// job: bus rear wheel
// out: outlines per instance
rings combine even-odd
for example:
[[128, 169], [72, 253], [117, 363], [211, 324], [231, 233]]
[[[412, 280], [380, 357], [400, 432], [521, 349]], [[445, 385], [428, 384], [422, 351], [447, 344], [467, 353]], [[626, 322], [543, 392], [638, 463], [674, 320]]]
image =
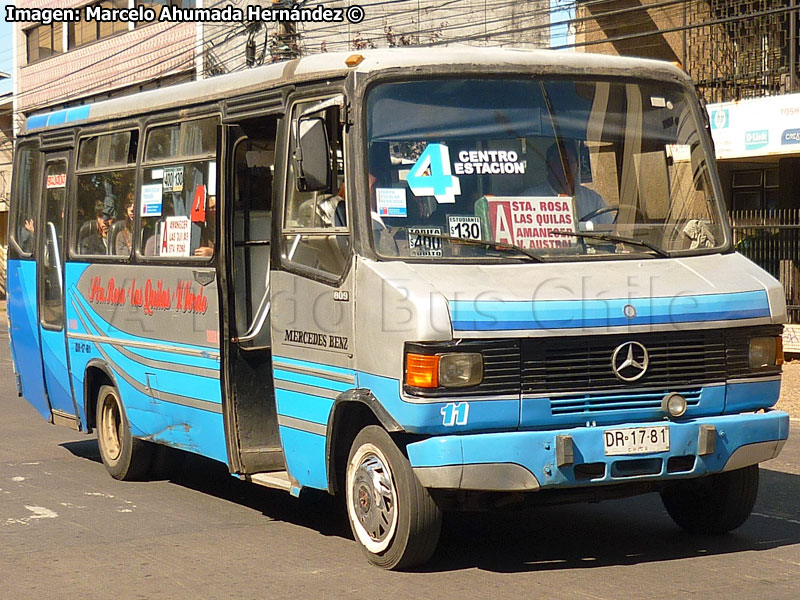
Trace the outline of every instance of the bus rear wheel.
[[375, 565], [389, 569], [406, 569], [423, 563], [431, 557], [437, 545], [441, 528], [441, 512], [427, 490], [421, 486], [406, 458], [385, 430], [378, 426], [367, 426], [357, 435], [351, 447], [346, 472], [346, 499], [348, 519], [357, 542], [369, 560]]
[[710, 475], [696, 480], [683, 480], [672, 485], [661, 492], [661, 497], [666, 510], [675, 523], [690, 533], [705, 534], [717, 534], [726, 533], [742, 525], [750, 516], [757, 497], [759, 478], [759, 468], [756, 464], [744, 468], [722, 473]]
[[132, 480], [141, 479], [148, 471], [152, 457], [152, 445], [142, 440], [137, 439], [132, 436], [126, 415], [116, 388], [109, 385], [103, 385], [99, 390], [96, 408], [96, 420], [98, 444], [102, 460], [107, 470], [112, 477], [119, 480]]

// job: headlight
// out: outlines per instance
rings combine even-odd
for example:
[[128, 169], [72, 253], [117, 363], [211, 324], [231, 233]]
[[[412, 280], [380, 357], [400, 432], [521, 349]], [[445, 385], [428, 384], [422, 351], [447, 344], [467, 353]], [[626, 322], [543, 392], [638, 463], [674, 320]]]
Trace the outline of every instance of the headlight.
[[446, 353], [431, 355], [408, 353], [406, 357], [406, 366], [405, 381], [408, 386], [420, 388], [453, 387], [465, 387], [479, 384], [483, 377], [483, 359], [481, 353]]
[[483, 373], [483, 361], [481, 353], [449, 353], [439, 355], [440, 359], [439, 366], [439, 385], [446, 387], [463, 387], [477, 385], [482, 381]]
[[783, 358], [782, 337], [757, 337], [750, 340], [749, 349], [749, 366], [752, 370], [772, 366], [783, 364]]

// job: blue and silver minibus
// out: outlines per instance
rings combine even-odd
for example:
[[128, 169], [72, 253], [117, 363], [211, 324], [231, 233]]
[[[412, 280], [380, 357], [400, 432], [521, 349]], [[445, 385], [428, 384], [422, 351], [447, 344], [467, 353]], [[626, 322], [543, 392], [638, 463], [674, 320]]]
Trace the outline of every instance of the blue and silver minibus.
[[297, 495], [309, 488], [342, 495], [355, 540], [371, 562], [386, 568], [408, 568], [432, 557], [444, 511], [523, 503], [585, 501], [655, 492], [680, 528], [701, 533], [730, 531], [747, 520], [757, 496], [759, 463], [777, 456], [788, 437], [788, 415], [773, 408], [779, 397], [785, 300], [779, 282], [733, 250], [707, 124], [687, 74], [665, 62], [568, 53], [483, 49], [402, 49], [311, 56], [242, 72], [28, 117], [16, 146], [9, 239], [8, 312], [17, 388], [46, 421], [97, 434], [102, 461], [115, 479], [147, 478], [158, 443], [224, 462], [234, 476]]

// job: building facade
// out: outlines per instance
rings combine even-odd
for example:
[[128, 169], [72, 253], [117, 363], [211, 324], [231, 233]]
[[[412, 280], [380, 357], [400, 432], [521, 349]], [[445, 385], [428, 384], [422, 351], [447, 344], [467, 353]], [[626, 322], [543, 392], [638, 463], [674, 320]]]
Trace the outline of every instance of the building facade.
[[[718, 163], [728, 207], [732, 211], [800, 208], [800, 197], [797, 193], [797, 174], [800, 170], [800, 147], [791, 137], [781, 140], [784, 131], [800, 128], [800, 100], [788, 96], [800, 92], [800, 54], [798, 44], [798, 18], [800, 6], [788, 0], [687, 0], [674, 2], [659, 0], [578, 0], [571, 25], [574, 36], [573, 49], [582, 51], [660, 59], [679, 63], [692, 77], [712, 117], [712, 132], [717, 148]], [[787, 96], [779, 101], [775, 96]]]
[[10, 93], [0, 95], [0, 299], [5, 298], [6, 290], [5, 262], [6, 258], [7, 242], [8, 215], [12, 169], [13, 143], [12, 108], [12, 95]]
[[708, 114], [723, 191], [733, 229], [735, 247], [783, 282], [791, 322], [784, 332], [784, 345], [788, 351], [800, 352], [800, 36], [800, 5], [792, 0], [577, 0], [570, 25], [573, 36], [570, 46], [579, 51], [646, 57], [677, 62], [691, 75]]

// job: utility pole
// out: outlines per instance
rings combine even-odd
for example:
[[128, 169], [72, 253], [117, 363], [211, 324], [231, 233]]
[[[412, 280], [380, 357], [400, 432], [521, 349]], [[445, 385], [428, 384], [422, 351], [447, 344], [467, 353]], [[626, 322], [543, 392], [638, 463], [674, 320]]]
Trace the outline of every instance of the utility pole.
[[[272, 36], [270, 44], [270, 52], [272, 59], [272, 63], [295, 58], [300, 55], [299, 44], [299, 36], [296, 23], [290, 20], [280, 20], [277, 24], [277, 30]], [[298, 2], [291, 0], [273, 0], [273, 9], [290, 9], [294, 6], [305, 4], [305, 0]]]

